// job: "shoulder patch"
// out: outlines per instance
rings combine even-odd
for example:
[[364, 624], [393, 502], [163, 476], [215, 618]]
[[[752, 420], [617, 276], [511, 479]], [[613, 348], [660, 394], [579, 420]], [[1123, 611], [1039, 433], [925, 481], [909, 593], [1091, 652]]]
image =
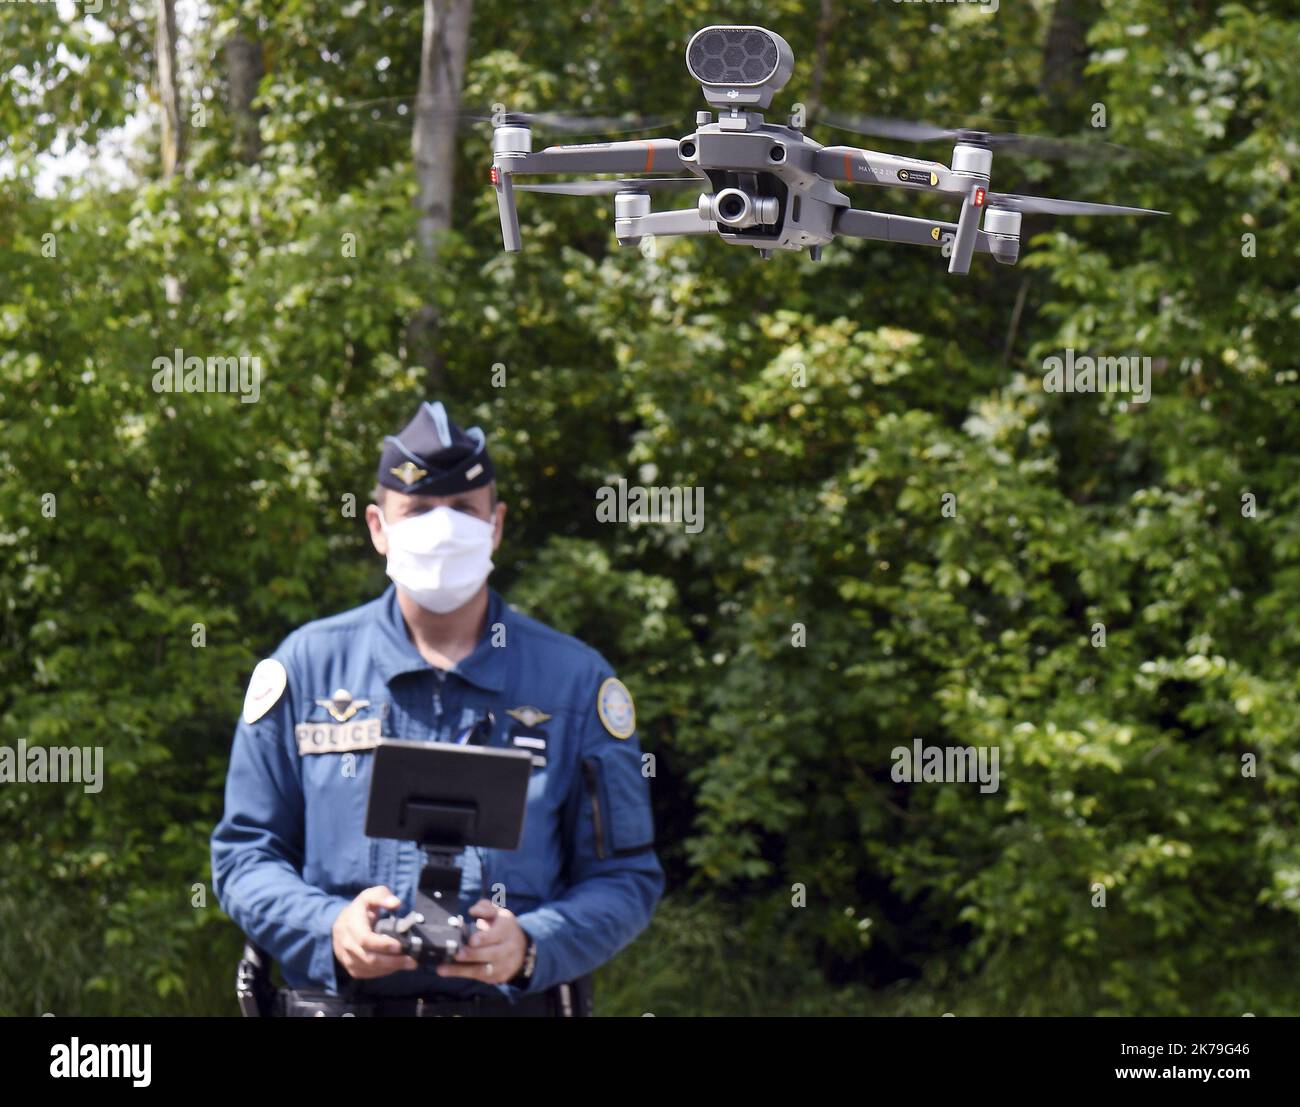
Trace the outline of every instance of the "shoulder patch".
[[597, 695], [597, 709], [600, 720], [613, 737], [623, 740], [627, 739], [634, 733], [636, 724], [634, 703], [630, 694], [624, 684], [616, 677], [609, 677], [601, 685]]
[[264, 716], [278, 701], [287, 686], [287, 673], [282, 663], [274, 659], [264, 659], [258, 663], [253, 672], [246, 693], [243, 709], [243, 718], [246, 724], [254, 723]]

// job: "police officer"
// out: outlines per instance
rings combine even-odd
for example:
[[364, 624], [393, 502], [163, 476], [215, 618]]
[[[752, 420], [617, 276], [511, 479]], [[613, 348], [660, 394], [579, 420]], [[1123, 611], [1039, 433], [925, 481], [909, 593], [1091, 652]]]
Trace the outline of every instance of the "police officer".
[[[281, 1014], [584, 1014], [586, 976], [643, 931], [663, 890], [663, 874], [653, 847], [653, 827], [631, 696], [600, 653], [512, 609], [486, 583], [506, 517], [482, 430], [455, 426], [440, 403], [424, 403], [399, 435], [385, 439], [367, 521], [375, 550], [386, 557], [391, 586], [373, 602], [295, 630], [252, 674], [233, 744], [223, 815], [211, 838], [214, 884], [220, 904], [248, 937], [280, 963], [288, 988], [278, 999]], [[462, 853], [461, 905], [477, 928], [454, 962], [421, 972], [393, 937], [373, 931], [382, 911], [412, 911], [422, 857], [415, 842], [367, 838], [363, 828], [373, 747], [379, 737], [463, 743], [469, 739], [528, 751], [533, 759], [522, 840], [516, 851], [468, 849]]]

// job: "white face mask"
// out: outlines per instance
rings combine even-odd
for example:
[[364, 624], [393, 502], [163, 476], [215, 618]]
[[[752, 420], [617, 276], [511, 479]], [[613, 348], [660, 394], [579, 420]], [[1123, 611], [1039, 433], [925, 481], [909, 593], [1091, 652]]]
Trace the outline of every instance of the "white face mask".
[[397, 586], [423, 608], [440, 614], [456, 610], [475, 596], [494, 567], [491, 558], [495, 525], [445, 506], [440, 506], [425, 513], [388, 525], [380, 510], [381, 525], [388, 538], [387, 573]]

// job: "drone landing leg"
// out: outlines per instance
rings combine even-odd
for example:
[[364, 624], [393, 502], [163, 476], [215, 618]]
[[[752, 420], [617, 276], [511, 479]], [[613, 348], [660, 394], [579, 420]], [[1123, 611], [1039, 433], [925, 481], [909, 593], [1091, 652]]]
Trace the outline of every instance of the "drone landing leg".
[[515, 202], [511, 174], [507, 172], [501, 171], [498, 178], [497, 193], [504, 249], [509, 252], [518, 252], [521, 248], [521, 242], [518, 218]]
[[963, 200], [949, 263], [949, 273], [953, 275], [964, 275], [968, 274], [979, 230], [979, 224], [983, 209], [985, 191], [981, 186], [973, 189]]

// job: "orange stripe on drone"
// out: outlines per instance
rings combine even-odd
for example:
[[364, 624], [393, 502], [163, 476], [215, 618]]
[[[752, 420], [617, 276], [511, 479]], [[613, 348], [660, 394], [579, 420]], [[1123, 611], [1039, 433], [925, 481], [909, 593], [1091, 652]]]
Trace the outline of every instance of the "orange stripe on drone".
[[652, 170], [654, 159], [654, 147], [652, 143], [647, 143], [647, 156], [644, 171], [648, 172]]
[[845, 180], [849, 181], [853, 181], [852, 156], [848, 152], [844, 156], [844, 170]]

